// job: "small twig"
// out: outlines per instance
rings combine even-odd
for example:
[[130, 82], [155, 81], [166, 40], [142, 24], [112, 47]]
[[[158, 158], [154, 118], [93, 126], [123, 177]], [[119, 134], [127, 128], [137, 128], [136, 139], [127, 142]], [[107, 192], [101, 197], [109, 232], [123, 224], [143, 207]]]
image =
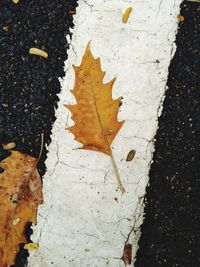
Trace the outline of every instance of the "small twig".
[[44, 146], [44, 132], [42, 132], [41, 135], [41, 142], [40, 151], [39, 155], [38, 160], [39, 161], [42, 155]]
[[110, 155], [113, 168], [117, 181], [119, 188], [123, 194], [124, 192], [125, 194], [125, 190], [122, 184], [119, 174], [117, 166], [113, 156], [112, 150], [110, 148]]

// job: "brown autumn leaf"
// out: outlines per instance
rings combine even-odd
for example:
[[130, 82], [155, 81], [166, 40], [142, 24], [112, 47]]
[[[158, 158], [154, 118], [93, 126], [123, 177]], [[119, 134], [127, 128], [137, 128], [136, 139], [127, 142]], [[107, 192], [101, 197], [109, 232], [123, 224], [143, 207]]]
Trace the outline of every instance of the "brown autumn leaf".
[[37, 167], [38, 159], [17, 151], [12, 150], [10, 156], [9, 156], [0, 162], [0, 166], [4, 171], [0, 175], [0, 251], [0, 267], [7, 267], [14, 264], [16, 256], [19, 250], [19, 244], [27, 242], [24, 232], [26, 226], [29, 221], [36, 225], [36, 213], [38, 205], [43, 202], [41, 179], [36, 167]]
[[75, 82], [74, 89], [71, 91], [76, 100], [77, 104], [73, 105], [64, 105], [72, 112], [72, 118], [75, 124], [67, 129], [74, 134], [76, 140], [83, 144], [82, 149], [87, 149], [101, 152], [111, 157], [114, 169], [121, 191], [124, 192], [124, 189], [121, 183], [110, 145], [121, 128], [124, 122], [117, 119], [121, 97], [114, 100], [112, 98], [112, 88], [116, 78], [105, 84], [103, 83], [103, 79], [106, 73], [101, 70], [100, 58], [95, 59], [92, 54], [90, 48], [90, 44], [88, 44], [80, 66], [73, 66], [75, 73]]

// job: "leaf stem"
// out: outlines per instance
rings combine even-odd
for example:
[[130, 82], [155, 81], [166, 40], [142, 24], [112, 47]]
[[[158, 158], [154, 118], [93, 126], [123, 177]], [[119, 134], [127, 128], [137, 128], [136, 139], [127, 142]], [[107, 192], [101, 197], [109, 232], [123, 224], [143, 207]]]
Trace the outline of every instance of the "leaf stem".
[[42, 131], [41, 135], [41, 139], [40, 152], [38, 157], [38, 161], [39, 161], [42, 155], [44, 146], [44, 132]]
[[125, 190], [122, 184], [119, 174], [117, 166], [114, 158], [113, 155], [111, 148], [110, 149], [110, 155], [113, 168], [117, 181], [119, 188], [123, 194], [124, 192], [125, 194]]

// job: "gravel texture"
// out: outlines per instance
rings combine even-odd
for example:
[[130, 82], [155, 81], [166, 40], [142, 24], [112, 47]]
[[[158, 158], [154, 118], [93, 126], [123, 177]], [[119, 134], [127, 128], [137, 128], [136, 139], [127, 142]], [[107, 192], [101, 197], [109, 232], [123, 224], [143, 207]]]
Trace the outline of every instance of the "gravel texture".
[[[38, 157], [41, 144], [41, 133], [44, 132], [45, 144], [49, 145], [52, 125], [55, 120], [55, 111], [58, 99], [57, 95], [60, 91], [60, 86], [58, 77], [64, 77], [63, 64], [67, 57], [67, 49], [69, 46], [65, 37], [73, 26], [73, 14], [77, 4], [77, 0], [56, 0], [52, 1], [36, 0], [24, 0], [16, 4], [9, 0], [0, 0], [0, 63], [0, 144], [11, 142], [17, 143], [16, 149], [33, 156]], [[15, 267], [21, 267], [26, 266], [28, 252], [21, 249], [16, 261]], [[49, 55], [48, 59], [29, 54], [29, 48], [36, 47], [47, 51]], [[44, 148], [43, 154], [38, 167], [42, 176], [45, 171], [44, 161], [46, 157], [46, 149]], [[8, 152], [3, 151], [2, 147], [0, 147], [0, 160], [8, 156]], [[29, 225], [27, 227], [27, 237], [29, 238], [31, 231]]]
[[153, 162], [150, 172], [150, 185], [147, 189], [145, 216], [135, 267], [155, 267], [159, 266], [180, 267], [199, 267], [200, 265], [200, 196], [200, 74], [200, 4], [185, 1], [182, 5], [181, 14], [185, 18], [184, 22], [180, 24], [176, 42], [177, 46], [177, 50], [169, 68], [168, 87], [162, 115], [159, 120], [159, 128], [156, 138], [156, 144]]

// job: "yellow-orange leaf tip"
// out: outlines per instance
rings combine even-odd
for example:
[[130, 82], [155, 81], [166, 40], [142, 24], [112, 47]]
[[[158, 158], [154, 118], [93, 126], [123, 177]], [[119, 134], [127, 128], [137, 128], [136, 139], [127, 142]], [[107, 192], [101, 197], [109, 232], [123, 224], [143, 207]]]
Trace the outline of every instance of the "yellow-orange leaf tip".
[[127, 8], [122, 17], [122, 21], [123, 23], [127, 23], [130, 15], [132, 11], [132, 7], [128, 7], [130, 8]]
[[[105, 74], [101, 69], [100, 58], [95, 59], [92, 54], [90, 48], [90, 42], [86, 48], [80, 67], [73, 67], [76, 73], [75, 78], [76, 76], [75, 84], [73, 90], [71, 91], [75, 98], [77, 103], [73, 105], [65, 105], [71, 112], [74, 125], [68, 128], [69, 131], [74, 134], [76, 140], [83, 144], [82, 149], [85, 149], [98, 151], [110, 156], [113, 161], [112, 151], [110, 146], [122, 126], [124, 122], [117, 119], [121, 98], [113, 100], [112, 97], [112, 90], [115, 80], [114, 79], [104, 85], [103, 81]], [[121, 190], [123, 191], [121, 183], [119, 185]], [[116, 165], [115, 167], [115, 173], [116, 171]]]

